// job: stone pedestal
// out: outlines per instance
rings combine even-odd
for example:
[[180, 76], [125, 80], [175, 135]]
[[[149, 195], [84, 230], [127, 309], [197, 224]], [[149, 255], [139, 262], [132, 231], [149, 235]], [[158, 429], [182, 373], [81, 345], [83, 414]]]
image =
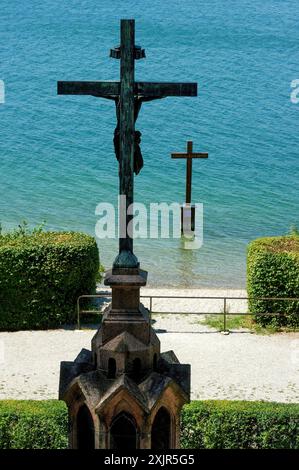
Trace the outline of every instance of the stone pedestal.
[[183, 204], [181, 207], [181, 235], [187, 237], [194, 237], [195, 233], [195, 224], [196, 208], [195, 204], [189, 204], [191, 203], [187, 204]]
[[147, 273], [137, 268], [124, 269], [118, 268], [106, 273], [105, 284], [112, 287], [112, 301], [104, 313], [102, 323], [92, 340], [91, 352], [83, 349], [74, 362], [61, 362], [59, 398], [64, 400], [68, 405], [70, 424], [70, 434], [69, 443], [72, 448], [132, 449], [140, 448], [167, 449], [179, 447], [179, 420], [182, 406], [190, 399], [190, 366], [180, 364], [172, 351], [160, 353], [160, 342], [151, 325], [149, 312], [140, 302], [140, 288], [146, 284]]

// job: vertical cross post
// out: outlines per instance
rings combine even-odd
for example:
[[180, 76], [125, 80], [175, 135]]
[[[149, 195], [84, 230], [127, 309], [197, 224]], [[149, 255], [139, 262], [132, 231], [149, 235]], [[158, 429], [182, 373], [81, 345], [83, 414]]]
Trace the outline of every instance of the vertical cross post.
[[193, 142], [188, 140], [187, 145], [187, 150], [188, 158], [187, 156], [186, 175], [186, 204], [190, 204], [191, 202], [192, 179], [192, 160]]
[[132, 264], [136, 264], [133, 253], [133, 238], [128, 235], [127, 228], [132, 216], [128, 215], [128, 208], [133, 202], [134, 180], [133, 169], [134, 147], [134, 134], [135, 130], [134, 115], [134, 56], [135, 34], [135, 24], [134, 20], [121, 20], [121, 36], [120, 59], [120, 172], [119, 176], [120, 180], [120, 195], [126, 197], [126, 204], [120, 204], [119, 213], [119, 220], [120, 234], [125, 234], [125, 237], [120, 236], [119, 241], [119, 255], [115, 261], [115, 265], [123, 263], [119, 263], [122, 252], [126, 252], [126, 258], [131, 257], [132, 259], [127, 261]]

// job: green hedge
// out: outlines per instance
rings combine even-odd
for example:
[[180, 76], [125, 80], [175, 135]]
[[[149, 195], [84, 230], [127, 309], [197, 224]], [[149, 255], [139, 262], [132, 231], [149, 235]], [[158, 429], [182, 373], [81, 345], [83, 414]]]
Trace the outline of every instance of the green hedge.
[[182, 419], [181, 444], [183, 448], [246, 449], [250, 448], [259, 449], [274, 449], [285, 448], [290, 449], [299, 448], [299, 404], [283, 404], [260, 402], [230, 401], [195, 401], [183, 408]]
[[67, 431], [67, 413], [66, 406], [63, 402], [55, 400], [49, 400], [47, 401], [0, 401], [0, 449], [58, 449], [67, 448], [68, 444]]
[[[248, 248], [247, 263], [247, 291], [249, 297], [282, 297], [299, 298], [299, 235], [289, 235], [289, 236], [265, 238], [258, 239], [250, 243]], [[257, 322], [264, 326], [265, 325], [299, 327], [299, 302], [289, 301], [275, 301], [249, 300], [249, 311], [253, 313], [275, 313], [280, 312], [284, 314], [283, 316], [256, 315], [255, 318]]]
[[[222, 401], [195, 401], [183, 408], [182, 417], [181, 444], [182, 448], [218, 448], [222, 449], [235, 448], [243, 449], [247, 448], [272, 449], [282, 448], [299, 449], [299, 405], [256, 402]], [[53, 400], [46, 401], [0, 401], [0, 449], [59, 449], [67, 447], [67, 410], [64, 402]]]
[[94, 238], [83, 233], [69, 232], [38, 232], [29, 234], [15, 233], [0, 236], [0, 330], [14, 330], [54, 328], [66, 323], [74, 322], [76, 314], [76, 300], [79, 295], [93, 292], [96, 284], [96, 279], [99, 269], [99, 260], [98, 249]]

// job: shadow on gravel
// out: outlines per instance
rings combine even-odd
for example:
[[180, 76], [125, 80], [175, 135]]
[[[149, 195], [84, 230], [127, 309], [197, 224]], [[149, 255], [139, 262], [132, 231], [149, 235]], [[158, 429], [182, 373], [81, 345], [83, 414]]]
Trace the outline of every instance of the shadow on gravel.
[[173, 330], [159, 329], [155, 329], [155, 333], [160, 334], [168, 333], [175, 334], [221, 334], [229, 336], [231, 334], [254, 334], [254, 332], [248, 331], [230, 331], [225, 334], [221, 331], [217, 330], [213, 331], [185, 331], [179, 330], [181, 331]]
[[158, 334], [170, 333], [173, 334], [211, 334], [220, 333], [216, 331], [185, 331], [179, 330], [181, 331], [173, 330], [159, 329], [155, 329], [155, 332]]

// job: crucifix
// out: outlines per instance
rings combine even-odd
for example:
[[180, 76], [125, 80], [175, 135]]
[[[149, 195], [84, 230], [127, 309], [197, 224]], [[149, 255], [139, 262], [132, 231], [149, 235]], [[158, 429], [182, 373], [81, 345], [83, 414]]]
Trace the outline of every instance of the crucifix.
[[104, 284], [112, 289], [112, 302], [105, 308], [99, 328], [92, 339], [91, 351], [83, 349], [74, 362], [61, 362], [59, 397], [67, 403], [70, 420], [70, 447], [81, 449], [106, 448], [118, 450], [143, 448], [156, 450], [177, 448], [179, 444], [180, 413], [183, 405], [190, 400], [190, 365], [179, 363], [174, 353], [161, 353], [160, 341], [151, 324], [151, 312], [140, 303], [140, 288], [146, 285], [147, 273], [140, 269], [137, 258], [133, 252], [133, 243], [129, 225], [132, 218], [134, 175], [139, 173], [144, 163], [140, 149], [141, 133], [134, 128], [142, 103], [168, 96], [197, 96], [197, 83], [169, 83], [135, 82], [134, 77], [135, 60], [145, 57], [144, 50], [134, 44], [134, 20], [121, 20], [121, 44], [110, 51], [110, 56], [120, 60], [120, 82], [58, 82], [58, 93], [72, 95], [90, 95], [115, 101], [117, 122], [113, 140], [116, 157], [119, 163], [120, 199], [125, 199], [119, 210], [119, 253], [114, 262], [112, 270], [106, 272]]
[[186, 159], [186, 199], [185, 204], [182, 208], [181, 213], [181, 227], [182, 233], [185, 233], [184, 226], [189, 231], [193, 232], [195, 225], [195, 206], [191, 205], [192, 178], [192, 163], [193, 159], [198, 158], [208, 158], [208, 153], [193, 153], [193, 142], [188, 140], [187, 145], [187, 153], [172, 153], [171, 157], [175, 159]]
[[117, 124], [114, 133], [114, 149], [119, 165], [119, 179], [120, 183], [119, 192], [120, 196], [125, 196], [125, 202], [119, 209], [119, 226], [120, 232], [126, 234], [119, 237], [119, 253], [113, 264], [114, 269], [139, 268], [139, 262], [133, 252], [133, 241], [128, 232], [128, 225], [132, 219], [132, 215], [128, 214], [128, 209], [133, 203], [134, 173], [138, 175], [143, 165], [143, 161], [140, 149], [141, 133], [135, 130], [135, 123], [143, 102], [159, 99], [169, 96], [197, 96], [197, 83], [141, 82], [135, 82], [134, 76], [135, 60], [141, 59], [145, 57], [144, 49], [135, 45], [135, 20], [121, 20], [120, 45], [110, 51], [110, 56], [120, 60], [120, 81], [58, 81], [58, 95], [87, 95], [114, 100], [116, 109]]

